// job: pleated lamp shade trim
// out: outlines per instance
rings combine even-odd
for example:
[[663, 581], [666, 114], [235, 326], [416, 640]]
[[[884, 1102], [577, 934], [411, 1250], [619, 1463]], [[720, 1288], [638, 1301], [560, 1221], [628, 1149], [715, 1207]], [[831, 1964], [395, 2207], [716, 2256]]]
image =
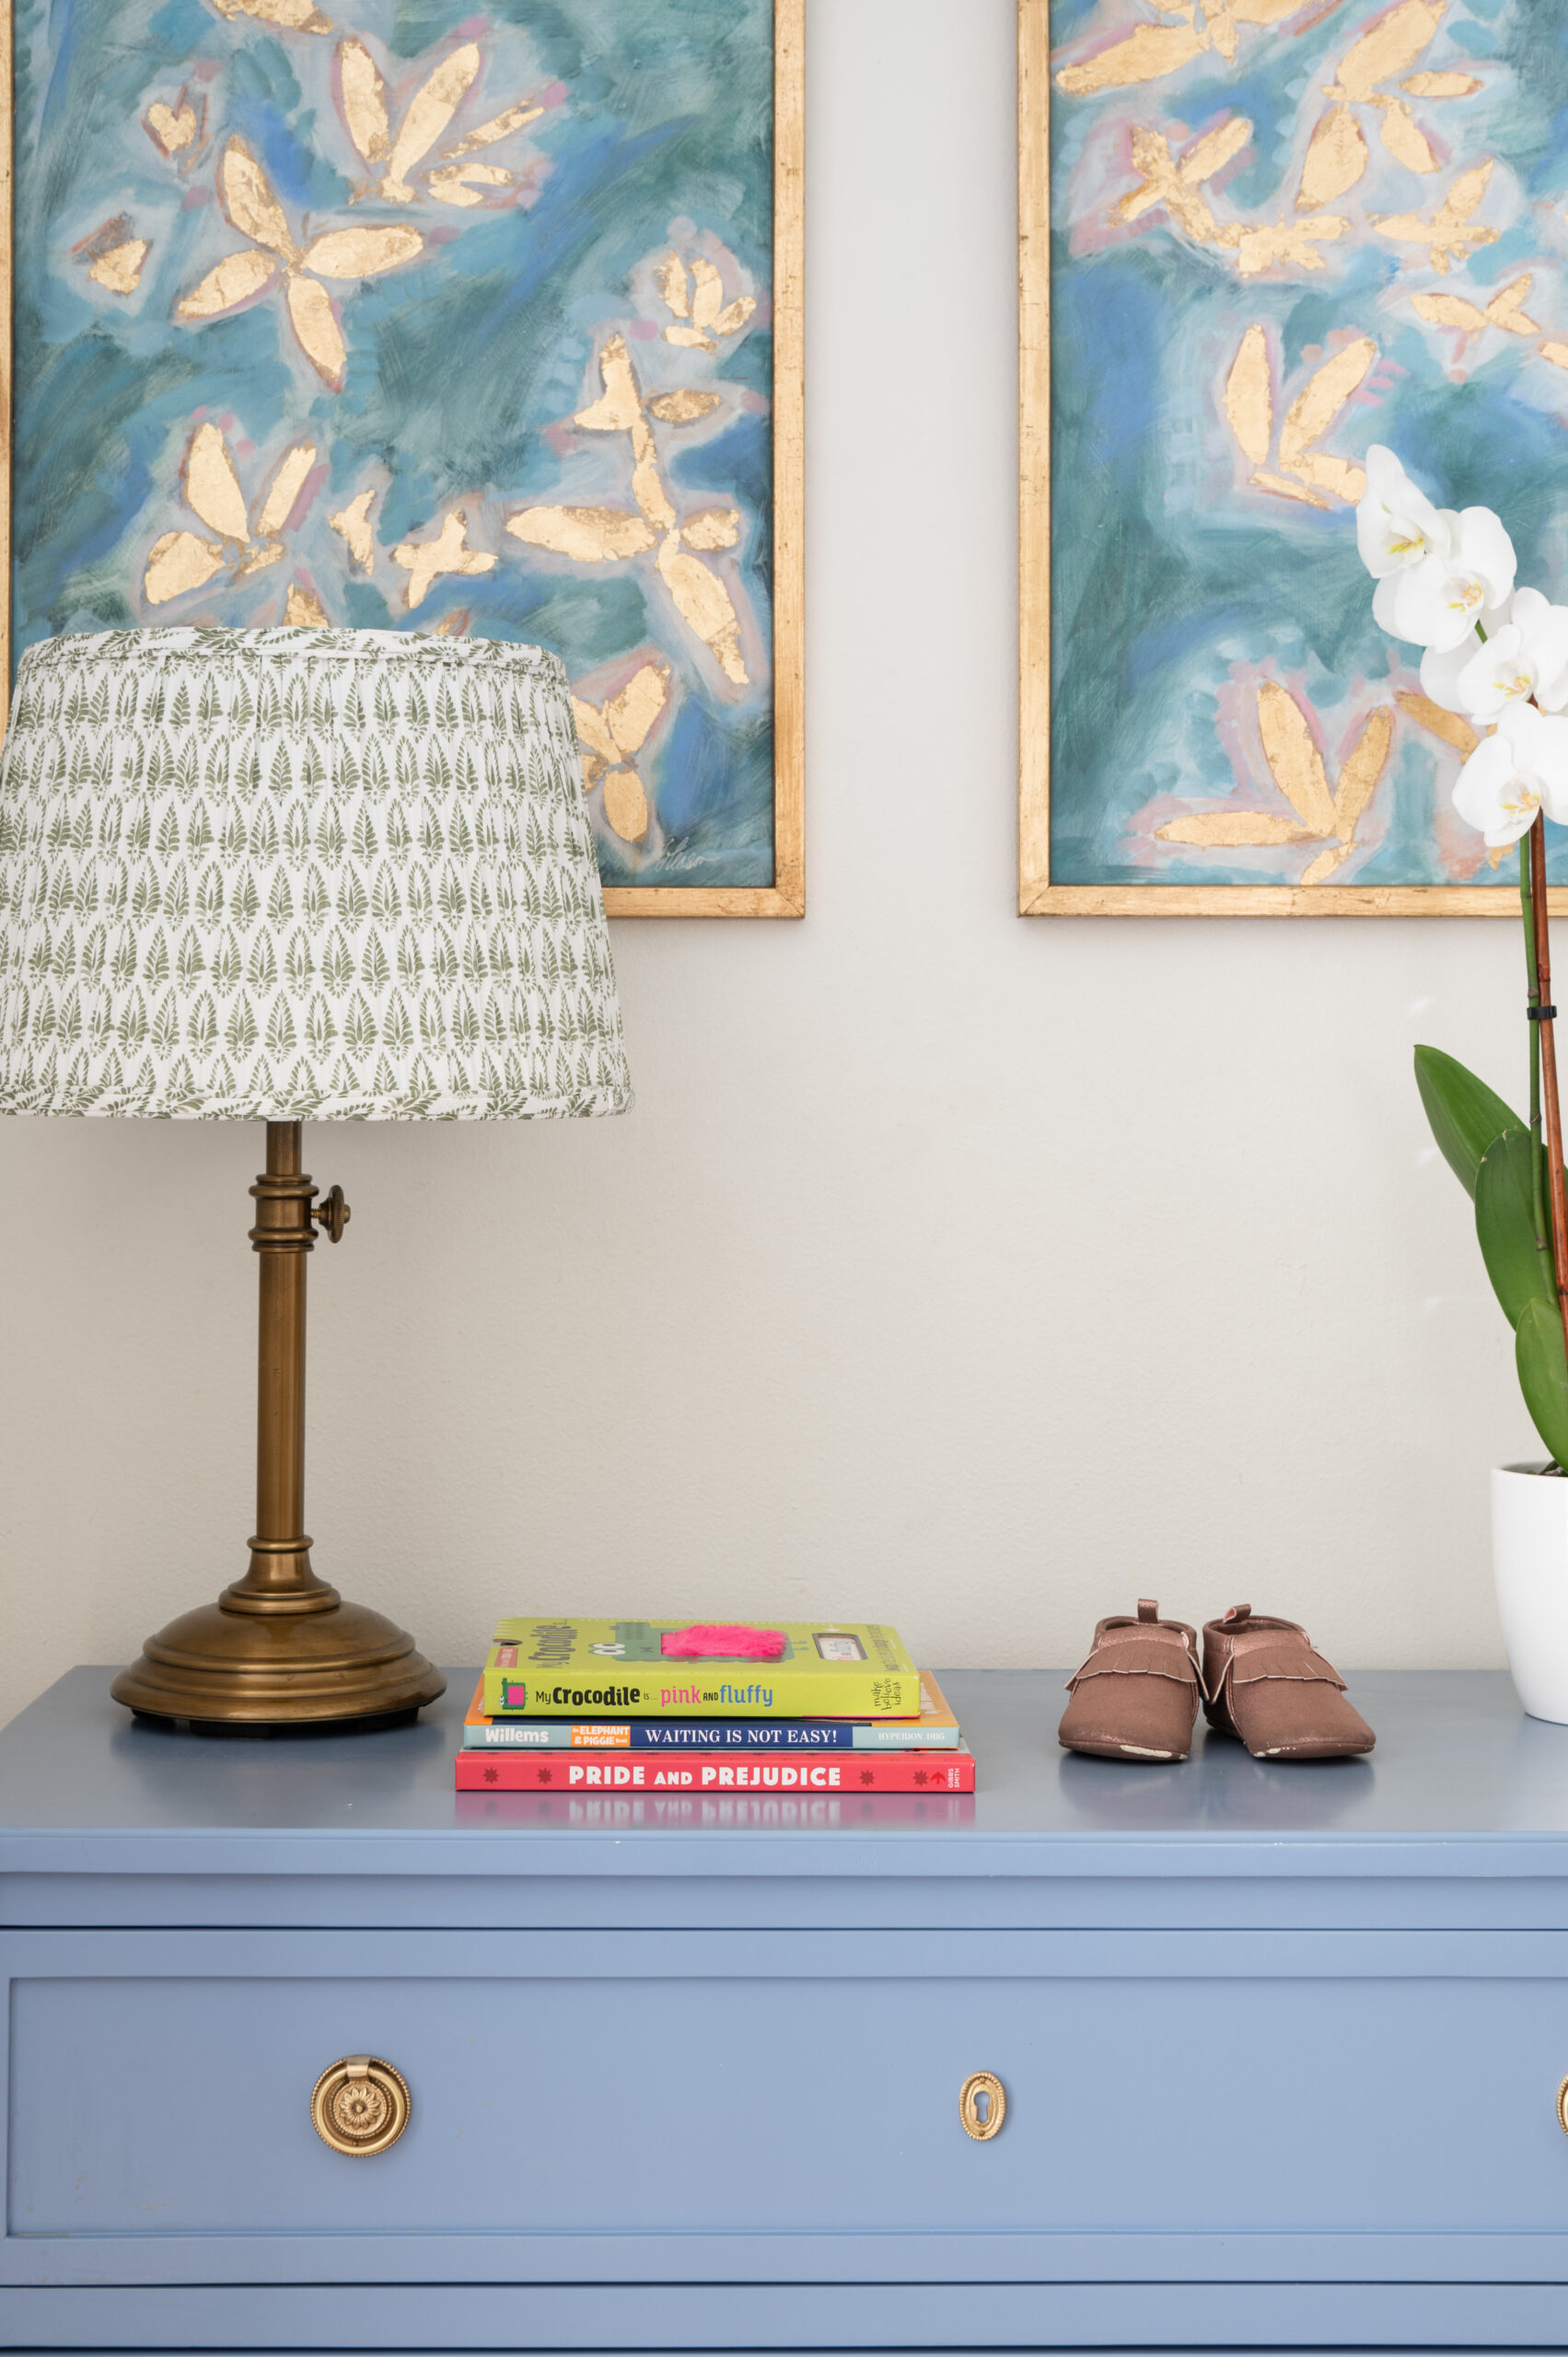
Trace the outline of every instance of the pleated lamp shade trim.
[[176, 1119], [552, 1119], [621, 1112], [632, 1099], [608, 935], [563, 667], [544, 650], [498, 642], [283, 627], [258, 632], [169, 628], [52, 639], [24, 653], [0, 774], [0, 1112]]

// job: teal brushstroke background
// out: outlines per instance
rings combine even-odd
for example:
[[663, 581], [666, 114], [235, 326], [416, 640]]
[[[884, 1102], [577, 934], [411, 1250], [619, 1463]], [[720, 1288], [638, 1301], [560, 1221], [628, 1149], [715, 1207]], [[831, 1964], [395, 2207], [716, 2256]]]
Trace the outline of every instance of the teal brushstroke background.
[[[354, 0], [322, 38], [222, 16], [203, 0], [19, 0], [17, 10], [14, 648], [54, 633], [161, 620], [251, 625], [279, 620], [291, 579], [313, 588], [332, 621], [364, 627], [431, 628], [449, 610], [468, 610], [472, 634], [547, 644], [598, 700], [640, 653], [674, 666], [671, 702], [638, 764], [658, 814], [653, 857], [597, 829], [606, 882], [760, 886], [772, 880], [772, 736], [769, 679], [772, 17], [771, 0], [505, 0], [476, 16], [434, 0]], [[744, 616], [750, 688], [737, 692], [675, 616], [651, 562], [578, 566], [506, 537], [504, 519], [529, 503], [631, 505], [628, 437], [576, 434], [563, 421], [599, 390], [594, 355], [614, 331], [626, 333], [645, 393], [694, 385], [722, 394], [713, 421], [659, 439], [665, 479], [679, 511], [733, 505], [744, 518], [740, 548], [717, 562]], [[299, 354], [276, 291], [226, 317], [187, 327], [173, 308], [220, 255], [243, 245], [213, 200], [223, 144], [236, 133], [261, 160], [295, 230], [404, 220], [426, 234], [426, 251], [404, 269], [339, 293], [349, 357], [343, 391], [333, 394]], [[481, 158], [525, 168], [522, 195], [471, 209], [351, 201], [365, 174], [331, 99], [332, 51], [352, 32], [372, 47], [399, 104], [459, 38], [482, 44], [483, 74], [443, 144], [521, 99], [550, 96], [542, 121]], [[314, 438], [325, 470], [275, 567], [149, 609], [140, 592], [147, 549], [163, 531], [204, 528], [181, 503], [180, 470], [198, 418], [224, 428], [254, 512], [269, 470], [293, 442]], [[715, 240], [759, 297], [756, 315], [710, 357], [663, 342], [647, 268], [671, 244], [673, 225], [689, 254]], [[429, 538], [452, 503], [465, 507], [470, 545], [498, 552], [490, 575], [441, 579], [412, 615], [389, 552], [404, 537]], [[120, 215], [152, 248], [134, 296], [95, 286], [72, 249]], [[374, 482], [377, 562], [371, 580], [354, 575], [327, 516]], [[167, 160], [141, 122], [153, 100], [172, 105], [183, 87], [206, 118], [196, 155]]]
[[[1475, 75], [1483, 89], [1464, 100], [1409, 103], [1442, 160], [1435, 174], [1409, 171], [1382, 148], [1374, 110], [1358, 109], [1372, 157], [1364, 183], [1321, 207], [1353, 224], [1316, 273], [1283, 267], [1243, 280], [1231, 255], [1184, 238], [1161, 209], [1125, 227], [1108, 226], [1112, 207], [1140, 182], [1129, 151], [1132, 125], [1160, 129], [1175, 151], [1233, 113], [1252, 120], [1253, 142], [1206, 192], [1223, 219], [1291, 219], [1306, 147], [1339, 58], [1388, 8], [1340, 1], [1270, 29], [1241, 29], [1233, 65], [1213, 51], [1153, 85], [1074, 98], [1052, 86], [1053, 671], [1051, 877], [1062, 884], [1294, 884], [1315, 847], [1218, 852], [1157, 842], [1152, 829], [1179, 813], [1237, 806], [1285, 811], [1246, 726], [1225, 733], [1225, 714], [1265, 676], [1281, 679], [1317, 713], [1330, 779], [1369, 709], [1416, 685], [1419, 651], [1390, 643], [1376, 626], [1348, 506], [1322, 513], [1253, 491], [1221, 407], [1225, 377], [1247, 326], [1264, 324], [1275, 357], [1275, 423], [1342, 331], [1371, 335], [1381, 358], [1321, 447], [1349, 460], [1388, 442], [1443, 506], [1487, 504], [1503, 515], [1519, 555], [1519, 578], [1568, 603], [1568, 375], [1539, 356], [1543, 341], [1568, 342], [1568, 6], [1563, 0], [1453, 0], [1418, 69]], [[1512, 882], [1512, 859], [1496, 872], [1447, 807], [1458, 761], [1401, 714], [1388, 766], [1353, 855], [1330, 879], [1335, 886]], [[1502, 234], [1444, 276], [1421, 250], [1378, 238], [1371, 216], [1434, 210], [1460, 172], [1491, 155], [1498, 163], [1476, 217]], [[1534, 339], [1491, 331], [1469, 349], [1411, 310], [1414, 291], [1454, 292], [1481, 306], [1526, 273]], [[1053, 0], [1057, 64], [1089, 53], [1094, 38], [1156, 19], [1138, 0]], [[1551, 874], [1568, 883], [1568, 833], [1548, 827]]]

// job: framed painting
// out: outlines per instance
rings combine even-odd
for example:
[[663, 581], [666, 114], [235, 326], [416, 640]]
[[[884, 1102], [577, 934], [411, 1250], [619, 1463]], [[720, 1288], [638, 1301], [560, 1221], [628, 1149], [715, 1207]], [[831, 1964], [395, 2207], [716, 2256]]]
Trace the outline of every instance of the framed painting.
[[[1388, 443], [1446, 507], [1484, 503], [1505, 514], [1526, 580], [1562, 597], [1568, 519], [1568, 0], [1020, 0], [1021, 456], [1020, 904], [1026, 915], [1518, 915], [1512, 874], [1451, 811], [1451, 792], [1474, 733], [1422, 695], [1419, 656], [1378, 630], [1353, 526], [1368, 445]], [[1548, 828], [1551, 876], [1568, 888], [1568, 832]]]
[[802, 0], [14, 0], [14, 304], [8, 652], [61, 633], [168, 622], [335, 624], [534, 641], [562, 656], [574, 691], [588, 802], [612, 915], [796, 915], [802, 913]]

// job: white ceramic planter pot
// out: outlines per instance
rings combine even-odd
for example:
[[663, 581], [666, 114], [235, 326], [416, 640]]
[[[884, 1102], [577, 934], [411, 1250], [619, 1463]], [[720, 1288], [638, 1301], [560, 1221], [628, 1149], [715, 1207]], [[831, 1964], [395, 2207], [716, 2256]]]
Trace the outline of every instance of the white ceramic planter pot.
[[1533, 1466], [1495, 1468], [1492, 1479], [1493, 1565], [1498, 1602], [1511, 1675], [1527, 1714], [1544, 1720], [1568, 1724], [1568, 1477], [1542, 1476]]

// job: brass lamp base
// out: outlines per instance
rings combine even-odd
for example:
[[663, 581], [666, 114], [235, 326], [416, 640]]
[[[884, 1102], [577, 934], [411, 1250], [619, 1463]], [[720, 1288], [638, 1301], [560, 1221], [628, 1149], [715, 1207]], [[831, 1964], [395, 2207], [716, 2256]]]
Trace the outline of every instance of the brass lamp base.
[[335, 1244], [350, 1216], [337, 1187], [318, 1204], [311, 1178], [302, 1172], [299, 1122], [267, 1124], [267, 1170], [250, 1190], [259, 1212], [250, 1237], [261, 1260], [257, 1515], [249, 1570], [215, 1603], [184, 1613], [146, 1643], [141, 1657], [112, 1682], [113, 1699], [142, 1715], [190, 1722], [213, 1731], [350, 1724], [412, 1713], [445, 1691], [445, 1678], [416, 1652], [412, 1637], [369, 1608], [345, 1602], [310, 1567], [311, 1538], [303, 1530], [306, 1268], [319, 1225]]
[[345, 1722], [416, 1710], [442, 1694], [446, 1678], [416, 1651], [412, 1637], [370, 1608], [341, 1601], [329, 1587], [329, 1608], [315, 1615], [264, 1617], [231, 1612], [220, 1601], [184, 1613], [146, 1642], [142, 1655], [112, 1681], [112, 1698], [141, 1714], [199, 1723], [257, 1726]]

